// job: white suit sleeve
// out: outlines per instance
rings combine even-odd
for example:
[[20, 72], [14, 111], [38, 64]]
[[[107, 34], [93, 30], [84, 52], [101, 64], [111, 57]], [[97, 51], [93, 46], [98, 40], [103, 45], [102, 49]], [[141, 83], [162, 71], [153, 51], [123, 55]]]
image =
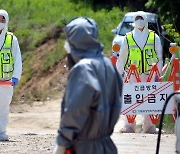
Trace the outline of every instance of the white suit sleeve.
[[21, 54], [18, 41], [16, 37], [16, 36], [13, 35], [12, 51], [12, 54], [14, 62], [14, 72], [12, 77], [14, 77], [19, 79], [21, 78], [22, 70], [22, 61]]
[[124, 67], [126, 63], [128, 55], [128, 47], [126, 39], [126, 37], [124, 37], [124, 40], [123, 40], [119, 55], [119, 57], [117, 61], [116, 65], [118, 72], [122, 75], [124, 71]]
[[155, 35], [155, 50], [157, 54], [158, 60], [159, 58], [159, 61], [157, 65], [160, 72], [161, 74], [163, 65], [162, 52], [162, 47], [160, 39], [158, 35], [156, 33]]

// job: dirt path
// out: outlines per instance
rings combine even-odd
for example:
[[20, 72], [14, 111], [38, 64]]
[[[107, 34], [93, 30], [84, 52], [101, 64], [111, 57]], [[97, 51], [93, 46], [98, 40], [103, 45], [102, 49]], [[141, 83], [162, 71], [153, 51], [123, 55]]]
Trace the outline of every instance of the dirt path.
[[[57, 129], [59, 124], [59, 117], [60, 113], [59, 112], [61, 99], [60, 98], [57, 100], [44, 102], [35, 102], [31, 107], [27, 105], [13, 105], [11, 108], [10, 121], [8, 129], [8, 133], [10, 137], [10, 142], [0, 142], [0, 154], [48, 154], [52, 153], [54, 146], [57, 133]], [[139, 133], [133, 134], [120, 134], [119, 130], [122, 125], [123, 116], [119, 121], [115, 128], [114, 133], [112, 137], [118, 148], [118, 154], [155, 154], [157, 135], [152, 135]], [[175, 154], [175, 135], [166, 134], [162, 136], [160, 154]], [[141, 122], [140, 118], [138, 121]]]

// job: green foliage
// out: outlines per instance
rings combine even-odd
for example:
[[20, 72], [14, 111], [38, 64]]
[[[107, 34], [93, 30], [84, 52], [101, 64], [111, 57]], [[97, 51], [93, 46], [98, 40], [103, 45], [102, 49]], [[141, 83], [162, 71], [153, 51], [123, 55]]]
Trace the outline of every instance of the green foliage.
[[150, 9], [151, 8], [152, 10], [152, 8], [156, 10], [157, 8], [158, 13], [161, 17], [162, 21], [165, 23], [171, 23], [175, 26], [178, 31], [180, 30], [180, 21], [179, 23], [180, 18], [180, 14], [179, 7], [176, 6], [180, 6], [180, 1], [178, 0], [148, 0], [147, 4], [146, 2], [146, 7]]
[[112, 41], [114, 36], [112, 35], [111, 30], [117, 27], [117, 26], [124, 16], [125, 12], [126, 11], [122, 12], [117, 8], [114, 8], [110, 11], [108, 11], [104, 9], [102, 9], [96, 12], [91, 13], [93, 14], [88, 14], [88, 16], [96, 20], [97, 23], [99, 28], [99, 39], [104, 45], [104, 52], [106, 56], [110, 56], [111, 55], [111, 51]]
[[[70, 2], [69, 0], [65, 0], [61, 1], [57, 0], [41, 0], [43, 1], [35, 0], [20, 0], [4, 1], [0, 0], [0, 4], [1, 8], [6, 9], [8, 12], [10, 17], [10, 21], [9, 25], [10, 29], [18, 38], [22, 52], [32, 51], [41, 44], [42, 40], [46, 40], [46, 39], [53, 29], [48, 27], [54, 27], [61, 26], [61, 27], [73, 18], [79, 16], [87, 16], [95, 19], [100, 28], [99, 29], [99, 38], [101, 42], [105, 45], [105, 54], [109, 56], [111, 53], [111, 43], [113, 38], [113, 34], [111, 33], [111, 29], [115, 28], [119, 23], [123, 16], [127, 10], [122, 11], [118, 8], [114, 8], [110, 11], [103, 9], [99, 10], [95, 12], [92, 10], [90, 5], [88, 5], [81, 1], [75, 4]], [[13, 6], [13, 8], [9, 6]]]
[[57, 46], [55, 50], [53, 50], [47, 54], [45, 59], [43, 60], [41, 69], [43, 70], [41, 71], [46, 71], [51, 68], [59, 61], [64, 58], [65, 58], [66, 52], [62, 46], [64, 45], [64, 41], [63, 40], [59, 40]]
[[20, 44], [21, 50], [23, 52], [31, 51], [35, 49], [39, 44], [49, 36], [46, 35], [50, 34], [52, 29], [48, 27], [57, 27], [57, 26], [61, 27], [73, 18], [79, 16], [87, 16], [95, 19], [100, 27], [99, 36], [101, 42], [105, 44], [105, 53], [107, 53], [107, 50], [111, 50], [111, 43], [113, 38], [113, 34], [111, 33], [111, 29], [115, 28], [118, 24], [127, 10], [122, 11], [118, 8], [114, 8], [110, 11], [103, 9], [99, 10], [95, 12], [91, 9], [91, 5], [86, 3], [83, 1], [77, 1], [77, 3], [73, 3], [69, 0], [65, 0], [61, 1], [57, 0], [12, 0], [6, 1], [0, 0], [0, 7], [8, 12], [10, 17], [9, 28], [10, 31], [14, 32], [18, 39]]
[[[173, 120], [172, 115], [164, 115], [163, 123], [162, 127], [163, 125], [163, 131], [164, 129], [165, 133], [174, 133], [174, 125], [175, 125]], [[159, 127], [159, 124], [158, 124], [155, 126]]]
[[[33, 76], [42, 77], [44, 73], [47, 73], [49, 69], [53, 69], [53, 68], [60, 60], [64, 58], [66, 53], [64, 49], [64, 44], [65, 36], [63, 30], [64, 25], [74, 18], [80, 16], [86, 16], [92, 18], [97, 22], [99, 29], [99, 40], [104, 46], [104, 52], [106, 56], [111, 56], [111, 51], [112, 41], [114, 36], [111, 32], [112, 29], [116, 28], [119, 23], [127, 11], [127, 8], [123, 11], [118, 8], [106, 9], [101, 9], [94, 11], [90, 3], [85, 3], [85, 1], [81, 1], [79, 0], [75, 3], [70, 0], [7, 0], [9, 1], [0, 0], [0, 7], [8, 12], [10, 20], [9, 21], [9, 31], [13, 32], [17, 36], [20, 46], [22, 54], [23, 60], [23, 74], [18, 87], [15, 91], [19, 91]], [[37, 55], [37, 48], [41, 50], [42, 45], [52, 39], [56, 41], [56, 45], [49, 52], [40, 51], [40, 54], [46, 54], [39, 57]], [[33, 90], [37, 93], [37, 97], [40, 97], [41, 92], [38, 94], [37, 90]], [[32, 95], [36, 96], [36, 94]]]
[[176, 43], [179, 44], [180, 44], [180, 34], [177, 32], [176, 31], [172, 24], [168, 24], [164, 25], [164, 26], [168, 35], [173, 38]]
[[[25, 85], [27, 81], [29, 81], [32, 77], [34, 72], [33, 67], [32, 67], [35, 60], [35, 56], [31, 56], [31, 53], [29, 52], [27, 52], [23, 54], [23, 57], [22, 55], [24, 65], [23, 66], [23, 73], [19, 84], [15, 90], [16, 93], [19, 89], [21, 89], [23, 85]], [[29, 58], [30, 57], [32, 58]]]

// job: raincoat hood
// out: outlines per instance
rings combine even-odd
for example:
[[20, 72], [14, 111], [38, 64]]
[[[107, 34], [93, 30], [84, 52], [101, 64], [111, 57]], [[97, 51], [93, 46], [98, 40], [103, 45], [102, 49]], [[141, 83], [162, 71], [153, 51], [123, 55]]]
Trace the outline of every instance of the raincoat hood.
[[5, 33], [6, 33], [8, 29], [8, 25], [9, 19], [7, 11], [3, 10], [0, 9], [0, 15], [5, 17], [6, 21], [6, 23], [4, 24], [6, 24], [4, 29], [2, 31], [1, 35], [5, 35]]
[[65, 48], [69, 54], [70, 52], [71, 54], [79, 59], [96, 56], [98, 55], [102, 55], [103, 47], [103, 45], [102, 44], [98, 42], [97, 38], [98, 34], [98, 31], [96, 23], [93, 19], [84, 17], [81, 17], [74, 19], [68, 23], [65, 27], [65, 31], [67, 40], [65, 43]]
[[[138, 11], [135, 13], [135, 17], [134, 20], [135, 22], [135, 18], [138, 16], [140, 16], [144, 19], [145, 25], [144, 30], [147, 30], [148, 28], [148, 23], [146, 13], [143, 11]], [[137, 30], [139, 28], [135, 26], [135, 30]]]

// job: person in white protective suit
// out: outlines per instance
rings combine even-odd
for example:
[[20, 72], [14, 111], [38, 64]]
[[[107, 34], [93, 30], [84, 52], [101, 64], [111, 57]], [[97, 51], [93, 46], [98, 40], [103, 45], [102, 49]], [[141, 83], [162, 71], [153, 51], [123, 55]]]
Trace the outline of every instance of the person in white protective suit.
[[69, 54], [68, 55], [68, 59], [70, 70], [65, 93], [63, 99], [61, 109], [62, 112], [60, 125], [56, 142], [56, 147], [53, 154], [64, 154], [69, 152], [79, 154], [117, 154], [117, 149], [110, 137], [113, 132], [115, 124], [119, 118], [120, 111], [122, 100], [122, 87], [123, 85], [121, 76], [113, 66], [110, 60], [103, 55], [103, 48], [102, 44], [98, 42], [97, 38], [98, 34], [96, 23], [93, 19], [85, 17], [81, 17], [74, 19], [65, 26], [65, 31], [67, 39], [65, 44], [65, 48]]
[[[0, 73], [0, 81], [2, 84], [0, 84], [0, 141], [4, 141], [8, 140], [8, 136], [6, 133], [7, 126], [8, 122], [9, 106], [11, 102], [13, 94], [13, 87], [18, 85], [18, 82], [21, 76], [22, 70], [22, 63], [20, 50], [17, 38], [13, 34], [13, 33], [8, 32], [8, 23], [9, 19], [8, 14], [5, 10], [0, 10], [0, 50], [1, 48], [0, 55], [0, 66], [1, 64]], [[6, 81], [11, 81], [13, 85], [3, 85], [3, 83], [8, 82]]]
[[[148, 75], [149, 71], [151, 68], [153, 63], [157, 63], [158, 68], [161, 74], [162, 65], [163, 61], [162, 60], [162, 47], [159, 36], [152, 31], [148, 29], [148, 25], [147, 18], [145, 12], [141, 11], [137, 11], [135, 15], [135, 19], [134, 21], [135, 27], [133, 31], [126, 34], [123, 41], [120, 52], [119, 57], [117, 61], [116, 66], [119, 72], [122, 76], [125, 72], [125, 76], [131, 64], [135, 64], [137, 68], [139, 75], [140, 73], [141, 82], [146, 82]], [[149, 116], [150, 115], [145, 115], [144, 117], [143, 128], [143, 132], [146, 133], [157, 133], [156, 130], [155, 125], [153, 125]], [[127, 118], [124, 123], [124, 127], [122, 128], [121, 132], [132, 133], [136, 131], [136, 124], [135, 122], [130, 124], [128, 123]], [[136, 79], [134, 75], [132, 75], [129, 82], [136, 82]], [[152, 81], [156, 79], [153, 77]]]

